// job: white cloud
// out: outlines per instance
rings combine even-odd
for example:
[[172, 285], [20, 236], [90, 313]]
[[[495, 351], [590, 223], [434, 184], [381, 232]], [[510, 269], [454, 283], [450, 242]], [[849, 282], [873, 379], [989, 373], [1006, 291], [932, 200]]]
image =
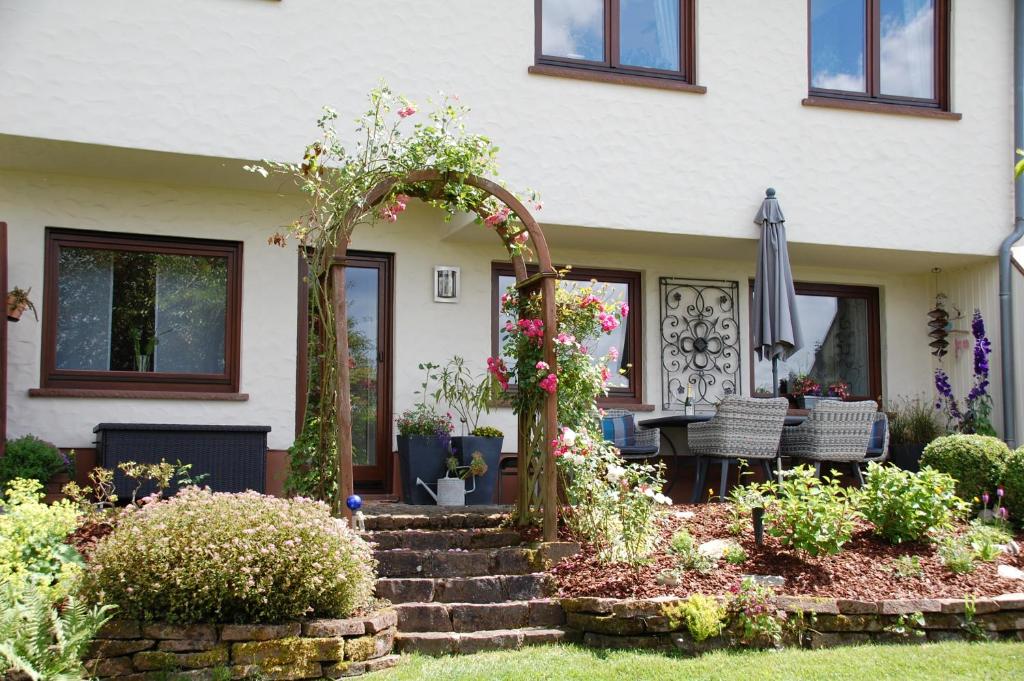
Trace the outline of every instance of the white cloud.
[[934, 52], [934, 15], [932, 2], [924, 2], [907, 22], [900, 18], [891, 16], [883, 18], [881, 29], [881, 94], [915, 97], [929, 99], [934, 96], [933, 84]]
[[601, 36], [603, 30], [604, 4], [603, 0], [549, 0], [544, 3], [542, 27], [542, 52], [548, 55], [575, 58], [593, 57], [593, 55], [583, 55], [577, 43], [579, 35], [591, 33]]

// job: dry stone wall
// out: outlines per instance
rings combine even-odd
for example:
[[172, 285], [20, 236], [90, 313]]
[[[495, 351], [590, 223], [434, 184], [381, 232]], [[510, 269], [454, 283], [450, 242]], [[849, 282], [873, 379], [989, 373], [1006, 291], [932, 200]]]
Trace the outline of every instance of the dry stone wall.
[[397, 615], [393, 609], [385, 609], [367, 616], [344, 619], [322, 619], [271, 625], [206, 624], [182, 625], [115, 620], [104, 627], [93, 642], [86, 668], [95, 677], [112, 681], [165, 681], [169, 679], [195, 681], [219, 681], [223, 679], [312, 679], [349, 677], [393, 666], [399, 658], [391, 654], [396, 633]]

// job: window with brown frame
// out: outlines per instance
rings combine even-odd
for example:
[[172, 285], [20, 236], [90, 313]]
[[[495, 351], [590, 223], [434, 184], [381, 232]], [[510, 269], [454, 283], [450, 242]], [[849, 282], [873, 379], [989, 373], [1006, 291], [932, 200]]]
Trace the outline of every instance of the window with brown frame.
[[237, 393], [239, 388], [239, 367], [242, 243], [236, 242], [160, 237], [50, 228], [46, 230], [42, 366], [41, 386], [45, 389]]
[[[612, 333], [595, 339], [588, 339], [591, 345], [590, 354], [595, 357], [607, 355], [610, 348], [616, 348], [619, 359], [608, 362], [611, 373], [608, 396], [599, 400], [601, 405], [640, 405], [643, 400], [642, 298], [641, 272], [581, 267], [573, 266], [559, 282], [560, 287], [573, 287], [588, 285], [594, 280], [607, 291], [608, 302], [629, 304], [629, 313], [621, 325]], [[492, 355], [499, 357], [505, 333], [504, 327], [509, 318], [500, 312], [500, 296], [516, 281], [512, 265], [507, 262], [493, 262], [492, 267], [492, 303], [491, 307]], [[536, 272], [536, 267], [530, 266], [527, 270], [532, 274]], [[506, 363], [514, 363], [513, 359], [505, 357]]]
[[[798, 318], [803, 338], [803, 347], [788, 359], [779, 363], [780, 394], [786, 394], [794, 378], [807, 375], [824, 388], [839, 382], [848, 384], [851, 400], [878, 400], [881, 396], [881, 379], [879, 297], [878, 288], [828, 284], [796, 283]], [[751, 391], [754, 395], [772, 395], [772, 368], [770, 359], [758, 360], [751, 347], [752, 382]], [[753, 295], [753, 281], [749, 294]]]
[[810, 96], [814, 97], [935, 109], [948, 111], [949, 18], [950, 0], [808, 0], [809, 57], [808, 62]]
[[625, 82], [644, 80], [694, 84], [694, 27], [695, 19], [694, 0], [535, 0], [535, 72], [567, 75]]

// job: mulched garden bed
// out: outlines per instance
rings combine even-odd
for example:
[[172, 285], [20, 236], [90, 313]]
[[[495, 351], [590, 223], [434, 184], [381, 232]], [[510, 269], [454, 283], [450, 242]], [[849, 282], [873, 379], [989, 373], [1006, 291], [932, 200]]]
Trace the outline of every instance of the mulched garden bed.
[[[997, 563], [1003, 563], [1024, 569], [1024, 557], [1001, 555], [996, 562], [977, 562], [973, 573], [956, 575], [943, 566], [933, 544], [915, 543], [892, 545], [874, 536], [867, 522], [859, 525], [852, 538], [838, 555], [815, 557], [782, 547], [778, 540], [766, 534], [764, 547], [756, 547], [751, 527], [737, 538], [728, 533], [729, 513], [725, 504], [673, 506], [666, 517], [659, 520], [661, 538], [658, 552], [649, 564], [638, 567], [598, 562], [593, 550], [586, 547], [578, 554], [562, 561], [552, 569], [561, 597], [590, 596], [616, 598], [645, 598], [663, 595], [686, 595], [691, 593], [722, 594], [739, 585], [744, 575], [777, 575], [785, 578], [785, 585], [774, 590], [780, 594], [870, 600], [930, 597], [962, 598], [966, 595], [985, 596], [1024, 591], [1024, 581], [997, 577]], [[739, 566], [721, 560], [712, 572], [682, 571], [677, 586], [658, 584], [658, 574], [676, 567], [675, 557], [667, 552], [668, 541], [675, 532], [684, 526], [699, 544], [714, 539], [733, 539], [746, 550], [749, 559]], [[923, 573], [920, 577], [898, 578], [892, 571], [893, 560], [904, 555], [918, 556]], [[696, 514], [687, 520], [676, 516], [680, 511], [692, 511]], [[1024, 544], [1024, 535], [1018, 535], [1017, 541]]]

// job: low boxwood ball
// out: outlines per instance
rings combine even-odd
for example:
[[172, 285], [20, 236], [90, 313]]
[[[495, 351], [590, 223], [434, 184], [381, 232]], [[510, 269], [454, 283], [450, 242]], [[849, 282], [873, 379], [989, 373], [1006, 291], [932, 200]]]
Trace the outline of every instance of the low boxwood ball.
[[354, 512], [358, 510], [363, 506], [363, 502], [360, 496], [353, 494], [346, 499], [346, 504], [349, 509]]

